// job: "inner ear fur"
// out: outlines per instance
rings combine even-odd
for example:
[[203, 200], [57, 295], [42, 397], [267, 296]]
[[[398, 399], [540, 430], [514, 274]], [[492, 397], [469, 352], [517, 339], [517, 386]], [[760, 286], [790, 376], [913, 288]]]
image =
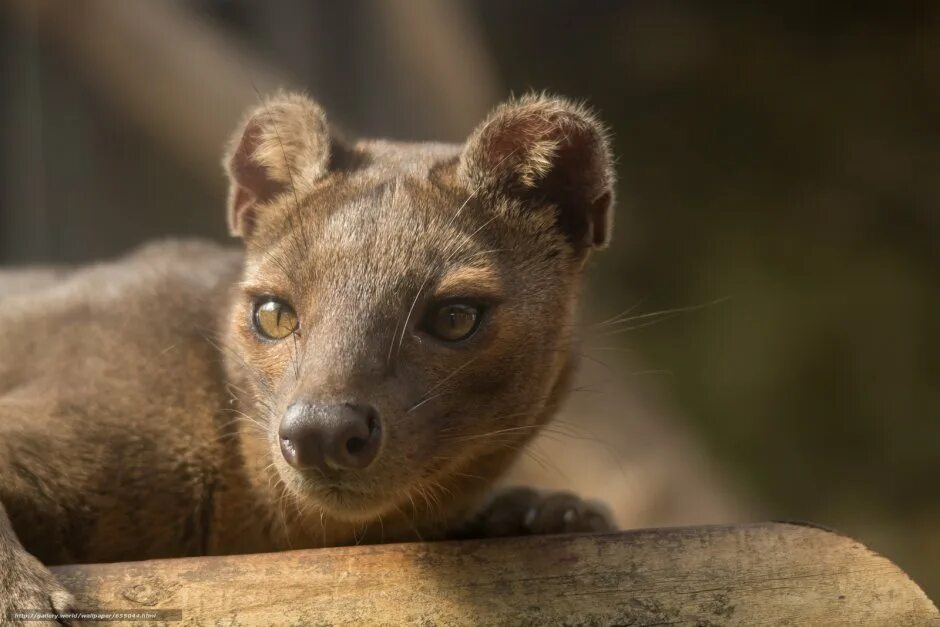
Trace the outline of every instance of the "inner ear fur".
[[231, 234], [243, 238], [250, 236], [259, 218], [259, 209], [277, 195], [286, 191], [298, 191], [326, 174], [329, 168], [331, 140], [325, 112], [304, 94], [280, 92], [249, 111], [232, 140], [223, 162], [230, 182], [228, 205], [228, 222]]
[[557, 226], [577, 250], [606, 246], [611, 234], [615, 179], [611, 152], [605, 126], [585, 107], [562, 98], [543, 95], [529, 95], [501, 105], [471, 134], [461, 157], [457, 173], [472, 190], [485, 190], [519, 200], [536, 210], [555, 209]]

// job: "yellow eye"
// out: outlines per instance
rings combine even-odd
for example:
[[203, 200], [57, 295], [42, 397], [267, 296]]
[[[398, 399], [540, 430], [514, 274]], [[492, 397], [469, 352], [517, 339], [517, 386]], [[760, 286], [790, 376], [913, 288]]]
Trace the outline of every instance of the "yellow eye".
[[299, 325], [299, 320], [295, 311], [291, 306], [281, 301], [272, 298], [256, 301], [252, 318], [255, 329], [262, 337], [273, 340], [284, 339], [296, 331]]
[[482, 318], [482, 311], [480, 307], [463, 303], [449, 303], [436, 306], [431, 309], [424, 325], [425, 330], [438, 339], [449, 342], [455, 342], [467, 339], [476, 332]]

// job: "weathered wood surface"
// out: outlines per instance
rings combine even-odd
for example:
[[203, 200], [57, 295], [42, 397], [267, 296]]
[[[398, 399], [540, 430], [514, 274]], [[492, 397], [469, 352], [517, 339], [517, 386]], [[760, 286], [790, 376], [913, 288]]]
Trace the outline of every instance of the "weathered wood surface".
[[645, 530], [599, 535], [526, 537], [490, 540], [349, 547], [242, 556], [159, 560], [134, 563], [64, 566], [53, 569], [76, 594], [83, 609], [183, 609], [182, 624], [256, 625], [309, 624], [472, 624], [771, 625], [940, 625], [940, 614], [923, 592], [896, 565], [853, 540], [815, 527], [777, 523], [746, 525]]

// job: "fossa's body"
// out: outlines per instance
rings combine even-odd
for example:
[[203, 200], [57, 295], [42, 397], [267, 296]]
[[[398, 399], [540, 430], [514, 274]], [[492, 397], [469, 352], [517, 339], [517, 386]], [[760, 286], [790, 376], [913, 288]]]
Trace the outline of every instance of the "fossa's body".
[[486, 534], [592, 529], [607, 523], [574, 497], [517, 491], [479, 510], [488, 488], [563, 400], [571, 373], [579, 282], [589, 252], [608, 241], [613, 181], [606, 138], [596, 121], [581, 108], [557, 99], [531, 97], [498, 108], [464, 145], [343, 143], [330, 135], [322, 112], [305, 97], [279, 94], [249, 115], [225, 160], [230, 178], [229, 225], [246, 243], [243, 251], [197, 241], [150, 244], [120, 260], [56, 274], [0, 275], [0, 618], [11, 609], [67, 609], [70, 599], [41, 563], [112, 561], [439, 537], [468, 532]]

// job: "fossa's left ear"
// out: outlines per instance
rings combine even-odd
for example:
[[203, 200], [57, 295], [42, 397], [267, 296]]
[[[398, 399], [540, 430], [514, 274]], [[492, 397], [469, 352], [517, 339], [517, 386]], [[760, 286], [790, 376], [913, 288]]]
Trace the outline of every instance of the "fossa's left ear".
[[471, 189], [483, 189], [523, 201], [534, 211], [554, 210], [558, 227], [577, 251], [606, 246], [611, 236], [615, 177], [611, 152], [605, 128], [586, 108], [561, 98], [538, 95], [531, 95], [499, 106], [471, 135], [461, 157], [458, 174]]
[[250, 236], [258, 221], [266, 203], [282, 192], [304, 187], [324, 176], [329, 169], [331, 140], [325, 114], [319, 106], [304, 95], [282, 92], [266, 100], [250, 112], [234, 137], [224, 160], [224, 165], [230, 181], [228, 208], [228, 221], [232, 235], [245, 238]]

